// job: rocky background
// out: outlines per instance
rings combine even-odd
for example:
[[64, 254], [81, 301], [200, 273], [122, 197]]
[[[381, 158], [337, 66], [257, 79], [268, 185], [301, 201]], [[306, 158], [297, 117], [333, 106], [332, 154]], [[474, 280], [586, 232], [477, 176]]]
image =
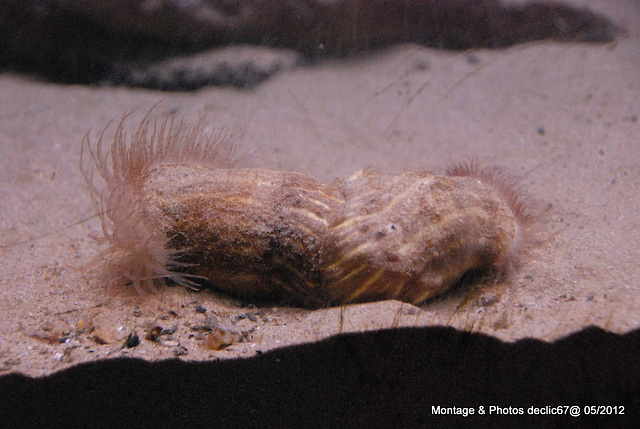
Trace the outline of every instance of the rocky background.
[[[569, 42], [606, 42], [612, 40], [621, 29], [607, 18], [588, 9], [547, 2], [505, 4], [497, 0], [144, 0], [38, 0], [32, 1], [6, 0], [0, 4], [0, 65], [15, 70], [31, 72], [55, 81], [70, 83], [107, 83], [175, 90], [194, 89], [208, 85], [253, 86], [282, 69], [320, 59], [351, 56], [398, 43], [415, 43], [440, 49], [459, 50], [478, 48], [504, 48], [514, 44], [546, 39]], [[230, 65], [226, 59], [195, 55], [213, 48], [239, 44], [248, 44], [291, 50], [299, 55], [294, 60], [283, 52], [284, 58], [235, 59]], [[193, 57], [180, 62], [160, 62], [176, 55]], [[253, 50], [253, 56], [262, 57]]]

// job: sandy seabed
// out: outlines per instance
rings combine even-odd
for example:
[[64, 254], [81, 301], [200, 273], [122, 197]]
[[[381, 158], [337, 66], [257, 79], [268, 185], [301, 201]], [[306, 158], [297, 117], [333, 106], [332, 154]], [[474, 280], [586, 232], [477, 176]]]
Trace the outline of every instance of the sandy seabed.
[[[168, 93], [139, 89], [49, 84], [11, 73], [0, 74], [0, 214], [0, 372], [38, 376], [54, 373], [79, 363], [123, 356], [155, 361], [169, 358], [202, 361], [251, 356], [284, 346], [317, 341], [336, 334], [402, 327], [446, 326], [511, 342], [525, 338], [553, 341], [591, 325], [619, 334], [640, 328], [640, 233], [638, 211], [640, 207], [640, 9], [632, 0], [592, 1], [589, 5], [623, 24], [629, 32], [610, 44], [568, 44], [538, 42], [502, 50], [450, 53], [414, 45], [397, 46], [359, 59], [324, 62], [314, 66], [287, 70], [251, 90], [207, 88], [191, 93]], [[100, 277], [83, 268], [104, 248], [90, 237], [99, 234], [100, 225], [78, 166], [81, 139], [91, 129], [94, 134], [127, 112], [133, 112], [126, 124], [132, 132], [146, 112], [161, 100], [152, 114], [162, 117], [174, 112], [194, 120], [204, 115], [211, 123], [231, 131], [246, 162], [258, 167], [306, 172], [327, 182], [366, 167], [395, 172], [416, 168], [442, 171], [451, 163], [470, 159], [503, 167], [523, 179], [527, 192], [550, 207], [542, 228], [545, 236], [527, 254], [513, 279], [495, 284], [489, 282], [462, 288], [419, 306], [390, 301], [315, 310], [243, 302], [215, 292], [167, 288], [150, 297], [106, 289]]]

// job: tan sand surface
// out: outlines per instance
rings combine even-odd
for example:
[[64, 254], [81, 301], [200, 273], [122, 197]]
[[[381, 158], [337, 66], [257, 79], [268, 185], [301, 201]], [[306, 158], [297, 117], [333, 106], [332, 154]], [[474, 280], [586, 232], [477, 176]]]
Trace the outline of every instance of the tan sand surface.
[[[612, 44], [568, 44], [538, 42], [502, 50], [452, 53], [407, 44], [356, 59], [324, 62], [312, 67], [287, 70], [251, 90], [208, 88], [192, 93], [168, 93], [138, 89], [50, 84], [7, 72], [0, 77], [0, 373], [18, 372], [36, 376], [58, 371], [80, 362], [124, 356], [155, 360], [177, 357], [199, 361], [248, 356], [287, 345], [316, 341], [341, 332], [356, 332], [401, 326], [449, 326], [510, 341], [529, 337], [551, 341], [592, 325], [620, 334], [640, 327], [640, 10], [635, 0], [572, 2], [602, 11], [629, 31]], [[104, 247], [89, 237], [99, 233], [100, 225], [78, 166], [81, 140], [90, 129], [94, 134], [127, 112], [133, 112], [125, 125], [132, 131], [146, 112], [160, 101], [153, 114], [161, 118], [173, 112], [194, 120], [203, 115], [213, 124], [231, 130], [247, 165], [304, 172], [328, 181], [366, 167], [393, 172], [419, 167], [441, 172], [450, 163], [472, 159], [506, 168], [512, 174], [522, 175], [526, 190], [550, 207], [542, 228], [544, 238], [532, 248], [512, 280], [495, 284], [487, 282], [457, 290], [419, 306], [390, 301], [315, 310], [243, 302], [215, 292], [167, 288], [152, 297], [107, 290], [100, 277], [85, 267]]]

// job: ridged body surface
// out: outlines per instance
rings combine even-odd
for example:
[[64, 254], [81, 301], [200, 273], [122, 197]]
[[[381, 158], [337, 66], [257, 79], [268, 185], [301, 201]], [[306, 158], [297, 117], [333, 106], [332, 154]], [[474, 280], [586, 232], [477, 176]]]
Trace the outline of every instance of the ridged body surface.
[[332, 215], [324, 245], [322, 272], [326, 290], [333, 302], [365, 301], [392, 298], [417, 303], [442, 292], [453, 286], [467, 271], [492, 267], [508, 255], [516, 235], [516, 219], [504, 200], [490, 187], [473, 177], [450, 177], [419, 171], [410, 171], [396, 176], [363, 170], [338, 184], [346, 200]]
[[254, 169], [211, 169], [195, 165], [159, 166], [151, 171], [144, 185], [143, 192], [153, 223], [164, 231], [169, 239], [168, 246], [185, 251], [179, 261], [193, 264], [187, 271], [205, 278], [215, 287], [243, 297], [289, 301], [306, 305], [320, 305], [326, 301], [322, 290], [321, 263], [321, 246], [327, 230], [329, 216], [343, 202], [335, 188], [322, 184], [312, 177], [299, 173]]
[[470, 270], [490, 269], [504, 260], [511, 250], [517, 235], [518, 225], [512, 210], [493, 187], [472, 176], [451, 177], [419, 171], [390, 175], [365, 170], [331, 185], [322, 185], [315, 178], [299, 173], [253, 169], [212, 169], [197, 165], [176, 164], [156, 166], [148, 172], [140, 191], [149, 224], [167, 236], [167, 246], [181, 252], [180, 262], [192, 264], [185, 269], [187, 273], [205, 278], [215, 287], [241, 297], [276, 300], [314, 306], [392, 298], [417, 303], [447, 290]]

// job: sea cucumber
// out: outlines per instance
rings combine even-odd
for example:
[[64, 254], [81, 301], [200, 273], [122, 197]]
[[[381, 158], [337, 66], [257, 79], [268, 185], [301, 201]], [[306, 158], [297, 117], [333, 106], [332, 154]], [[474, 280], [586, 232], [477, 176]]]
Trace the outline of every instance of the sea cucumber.
[[386, 299], [393, 298], [414, 303], [418, 303], [447, 290], [457, 282], [464, 273], [505, 263], [512, 253], [518, 236], [518, 220], [506, 201], [500, 197], [493, 187], [474, 176], [448, 176], [413, 170], [395, 176], [372, 171], [362, 171], [337, 184], [345, 197], [345, 202], [333, 213], [323, 248], [323, 278], [332, 301], [345, 302], [356, 300]]
[[[171, 118], [160, 122], [146, 117], [131, 138], [123, 131], [124, 117], [117, 128], [112, 146], [104, 150], [104, 130], [94, 145], [88, 133], [83, 143], [83, 154], [89, 153], [89, 162], [81, 155], [81, 167], [102, 218], [103, 240], [110, 245], [102, 254], [109, 285], [131, 284], [139, 292], [154, 291], [156, 284], [167, 281], [194, 288], [207, 285], [245, 299], [268, 300], [313, 307], [385, 299], [418, 303], [447, 291], [471, 270], [501, 272], [515, 260], [532, 214], [516, 184], [498, 168], [479, 169], [474, 163], [453, 165], [445, 175], [416, 170], [393, 175], [367, 170], [325, 185], [312, 176], [293, 172], [233, 167], [233, 146], [216, 134], [207, 133], [203, 123], [189, 124]], [[104, 179], [104, 187], [95, 181], [94, 169]]]

